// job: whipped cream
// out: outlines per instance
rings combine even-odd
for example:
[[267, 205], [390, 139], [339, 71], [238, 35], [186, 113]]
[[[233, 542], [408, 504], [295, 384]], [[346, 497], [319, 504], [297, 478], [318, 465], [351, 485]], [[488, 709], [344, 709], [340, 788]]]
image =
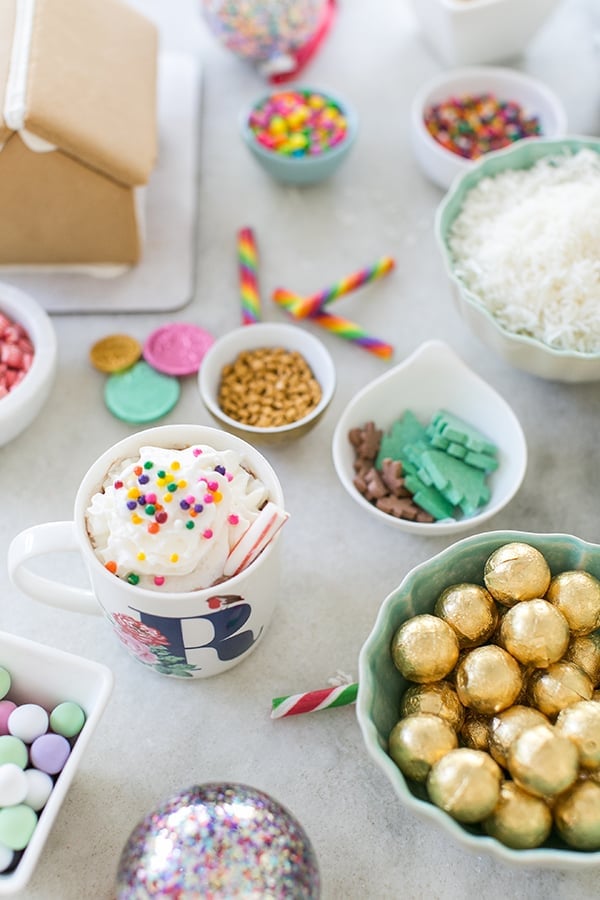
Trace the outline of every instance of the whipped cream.
[[138, 458], [117, 462], [108, 472], [102, 487], [91, 499], [86, 515], [88, 533], [96, 554], [106, 567], [118, 577], [147, 589], [180, 592], [206, 588], [223, 580], [228, 557], [256, 519], [268, 500], [268, 491], [261, 481], [243, 467], [236, 450], [216, 451], [207, 445], [195, 445], [184, 449], [141, 447]]

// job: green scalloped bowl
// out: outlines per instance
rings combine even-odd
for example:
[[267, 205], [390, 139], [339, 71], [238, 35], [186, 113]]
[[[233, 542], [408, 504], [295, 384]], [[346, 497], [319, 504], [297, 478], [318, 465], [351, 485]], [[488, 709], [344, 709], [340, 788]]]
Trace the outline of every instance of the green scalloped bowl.
[[571, 136], [560, 139], [533, 138], [521, 141], [508, 148], [487, 154], [466, 173], [456, 178], [436, 211], [435, 224], [435, 236], [452, 287], [453, 297], [462, 316], [480, 340], [516, 368], [546, 379], [564, 382], [583, 382], [600, 380], [600, 353], [588, 353], [555, 349], [535, 338], [509, 331], [487, 310], [478, 296], [467, 288], [455, 274], [453, 257], [448, 244], [449, 232], [462, 207], [466, 194], [483, 178], [492, 177], [505, 170], [530, 168], [541, 158], [567, 152], [574, 153], [583, 148], [588, 148], [600, 154], [600, 138]]
[[491, 553], [500, 546], [511, 541], [525, 541], [540, 550], [548, 561], [553, 574], [569, 569], [583, 568], [600, 579], [600, 546], [566, 534], [540, 534], [516, 531], [495, 531], [464, 538], [411, 570], [397, 588], [383, 601], [371, 633], [361, 650], [359, 658], [359, 685], [356, 711], [364, 742], [371, 757], [387, 777], [401, 802], [417, 815], [446, 832], [464, 848], [480, 854], [487, 853], [512, 864], [546, 868], [576, 869], [600, 865], [600, 852], [586, 852], [571, 849], [553, 833], [542, 847], [530, 850], [515, 850], [504, 845], [475, 826], [464, 826], [428, 801], [424, 786], [407, 780], [387, 752], [388, 735], [399, 717], [400, 698], [408, 684], [391, 661], [390, 644], [394, 633], [403, 622], [415, 615], [432, 611], [437, 597], [446, 586], [463, 581], [482, 582], [483, 565]]

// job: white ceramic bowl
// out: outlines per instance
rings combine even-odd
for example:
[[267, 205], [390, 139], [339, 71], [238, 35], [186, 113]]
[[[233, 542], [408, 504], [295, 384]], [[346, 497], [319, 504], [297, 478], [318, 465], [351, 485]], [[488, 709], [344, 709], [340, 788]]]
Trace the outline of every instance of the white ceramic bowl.
[[[330, 403], [335, 389], [336, 375], [332, 358], [322, 342], [298, 325], [261, 322], [242, 326], [216, 340], [203, 358], [198, 377], [200, 395], [208, 411], [220, 426], [250, 442], [274, 443], [287, 441], [302, 436], [315, 426]], [[286, 425], [267, 428], [244, 424], [225, 414], [219, 406], [218, 395], [223, 367], [232, 363], [241, 352], [266, 347], [272, 348], [277, 347], [299, 352], [309, 365], [321, 388], [322, 394], [319, 403], [304, 417]]]
[[553, 138], [561, 136], [566, 132], [567, 124], [566, 112], [558, 96], [541, 81], [515, 69], [480, 66], [457, 69], [439, 74], [424, 84], [414, 97], [411, 108], [410, 134], [415, 159], [426, 176], [441, 188], [448, 189], [455, 177], [473, 168], [474, 161], [463, 157], [443, 146], [429, 132], [425, 124], [425, 115], [431, 106], [455, 97], [490, 93], [500, 101], [516, 101], [528, 115], [537, 115], [543, 137]]
[[[432, 339], [421, 345], [411, 356], [363, 388], [348, 405], [339, 420], [334, 433], [332, 447], [334, 466], [342, 484], [354, 501], [369, 515], [383, 524], [418, 535], [442, 536], [476, 529], [502, 509], [515, 495], [525, 475], [527, 460], [527, 449], [523, 431], [512, 409], [500, 395], [465, 364], [446, 343]], [[498, 448], [498, 469], [489, 476], [491, 499], [473, 516], [422, 523], [394, 517], [376, 508], [354, 487], [354, 450], [348, 438], [350, 430], [372, 420], [378, 429], [386, 430], [407, 410], [411, 410], [425, 425], [440, 408], [454, 413], [486, 435]]]
[[7, 697], [18, 704], [27, 702], [40, 704], [49, 712], [58, 703], [69, 700], [79, 704], [86, 714], [86, 721], [73, 746], [67, 762], [58, 776], [47, 803], [41, 812], [31, 839], [14, 870], [0, 874], [0, 895], [8, 895], [22, 890], [31, 877], [88, 744], [97, 726], [112, 691], [113, 676], [110, 670], [102, 664], [0, 631], [0, 665], [11, 674], [12, 684]]
[[538, 339], [506, 330], [484, 305], [482, 299], [466, 287], [455, 273], [453, 257], [449, 247], [448, 236], [453, 223], [460, 211], [466, 195], [481, 179], [494, 176], [506, 170], [526, 169], [542, 158], [587, 148], [600, 154], [600, 138], [571, 136], [556, 140], [546, 139], [524, 140], [509, 148], [489, 154], [455, 181], [437, 209], [434, 226], [436, 239], [451, 286], [452, 295], [460, 313], [475, 335], [486, 345], [512, 366], [542, 378], [564, 382], [586, 382], [600, 380], [600, 352], [592, 353], [556, 349]]
[[399, 717], [400, 698], [408, 684], [391, 661], [390, 644], [394, 633], [403, 622], [414, 615], [432, 611], [437, 597], [446, 586], [463, 581], [481, 583], [484, 562], [496, 548], [511, 541], [522, 541], [532, 544], [545, 555], [553, 574], [570, 569], [583, 569], [600, 578], [600, 546], [563, 534], [538, 534], [510, 531], [498, 531], [474, 535], [460, 540], [411, 570], [382, 603], [372, 630], [359, 655], [359, 685], [357, 701], [357, 717], [368, 753], [385, 775], [400, 800], [409, 810], [437, 828], [441, 828], [464, 848], [479, 854], [490, 854], [507, 863], [543, 868], [578, 869], [600, 865], [600, 852], [583, 852], [568, 848], [554, 833], [542, 847], [530, 850], [513, 849], [486, 835], [475, 826], [463, 826], [429, 801], [424, 788], [406, 779], [387, 752], [389, 733]]
[[0, 283], [0, 313], [4, 313], [12, 320], [22, 325], [28, 333], [35, 350], [32, 366], [21, 383], [0, 399], [0, 446], [9, 443], [30, 425], [38, 414], [49, 396], [55, 378], [57, 359], [57, 341], [53, 326], [49, 317], [43, 309], [33, 298], [11, 285]]
[[498, 62], [512, 58], [522, 53], [536, 33], [558, 5], [559, 0], [412, 0], [413, 11], [421, 30], [423, 40], [446, 65], [465, 65]]

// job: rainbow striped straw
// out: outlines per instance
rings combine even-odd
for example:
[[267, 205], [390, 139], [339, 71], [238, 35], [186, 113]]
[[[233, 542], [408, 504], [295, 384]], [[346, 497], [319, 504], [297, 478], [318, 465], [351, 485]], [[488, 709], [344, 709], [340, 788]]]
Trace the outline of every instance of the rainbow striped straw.
[[358, 683], [353, 683], [277, 698], [272, 700], [271, 718], [275, 719], [289, 716], [352, 704], [356, 701], [358, 689]]
[[239, 230], [237, 243], [238, 249], [238, 254], [242, 324], [246, 325], [255, 323], [261, 320], [261, 303], [258, 284], [258, 258], [257, 247], [253, 231], [249, 226]]
[[[368, 334], [361, 326], [345, 318], [322, 311], [316, 311], [307, 318], [331, 332], [362, 347], [366, 350], [383, 359], [389, 359], [393, 355], [394, 349], [392, 345]], [[298, 318], [296, 313], [297, 305], [303, 299], [290, 292], [279, 288], [273, 295], [274, 300], [296, 318]]]
[[[303, 318], [311, 316], [318, 311], [323, 311], [323, 307], [335, 300], [366, 284], [379, 279], [391, 272], [395, 266], [395, 262], [390, 256], [383, 256], [372, 265], [359, 270], [321, 291], [306, 298], [298, 298], [295, 314], [297, 318]], [[274, 296], [279, 293], [281, 289], [276, 289]]]

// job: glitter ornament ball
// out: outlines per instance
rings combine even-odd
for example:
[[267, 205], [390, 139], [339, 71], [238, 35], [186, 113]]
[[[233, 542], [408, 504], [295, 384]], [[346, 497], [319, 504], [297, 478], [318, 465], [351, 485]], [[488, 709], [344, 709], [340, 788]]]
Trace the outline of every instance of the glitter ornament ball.
[[234, 3], [229, 0], [203, 0], [202, 7], [204, 18], [211, 31], [224, 46], [243, 59], [271, 71], [285, 68], [287, 56], [297, 50], [313, 36], [318, 27], [322, 13], [327, 4], [327, 0], [246, 0], [242, 3]]
[[181, 900], [210, 896], [214, 900], [264, 900], [268, 898], [288, 898], [292, 900], [317, 900], [320, 896], [320, 878], [315, 853], [303, 828], [290, 812], [267, 794], [246, 785], [234, 783], [208, 783], [191, 787], [173, 796], [139, 822], [128, 838], [119, 861], [116, 884], [116, 900], [147, 900], [154, 897], [177, 897]]

